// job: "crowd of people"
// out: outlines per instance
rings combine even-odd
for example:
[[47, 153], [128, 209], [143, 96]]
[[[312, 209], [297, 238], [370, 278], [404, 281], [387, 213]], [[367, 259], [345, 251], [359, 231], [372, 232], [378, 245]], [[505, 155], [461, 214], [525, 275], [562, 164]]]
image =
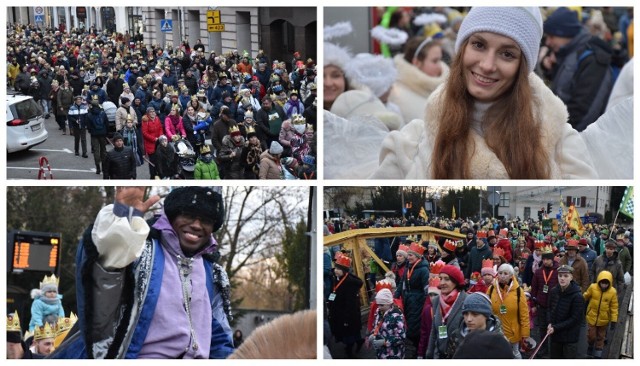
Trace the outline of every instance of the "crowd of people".
[[[364, 276], [356, 277], [353, 251], [339, 245], [324, 248], [324, 291], [326, 331], [325, 346], [331, 338], [345, 345], [345, 353], [334, 348], [339, 357], [357, 358], [363, 346], [374, 348], [377, 358], [526, 358], [603, 358], [605, 346], [616, 328], [620, 304], [633, 275], [633, 230], [616, 225], [587, 225], [583, 232], [564, 223], [555, 230], [532, 220], [485, 220], [475, 223], [470, 220], [396, 218], [358, 219], [353, 216], [325, 220], [325, 235], [361, 228], [380, 227], [428, 226], [465, 235], [464, 239], [437, 235], [431, 240], [412, 235], [373, 239], [367, 244], [389, 269], [387, 273], [360, 247]], [[370, 311], [367, 324], [363, 324], [360, 313], [361, 305], [369, 305]], [[361, 304], [359, 293], [364, 285], [371, 304]]]
[[[7, 86], [31, 97], [41, 105], [46, 119], [54, 118], [62, 134], [74, 135], [74, 155], [89, 158], [85, 134], [89, 133], [96, 174], [103, 174], [105, 179], [136, 179], [136, 169], [147, 163], [151, 179], [316, 179], [316, 65], [314, 60], [303, 58], [299, 52], [294, 53], [291, 60], [274, 60], [261, 50], [256, 54], [235, 50], [221, 54], [215, 50], [207, 50], [200, 40], [192, 46], [186, 40], [178, 47], [146, 44], [142, 39], [95, 29], [72, 29], [68, 32], [22, 24], [10, 24], [7, 28]], [[108, 153], [107, 145], [114, 145]]]
[[[325, 177], [339, 179], [398, 179], [538, 178], [631, 178], [633, 155], [628, 153], [632, 140], [618, 138], [633, 129], [633, 8], [550, 8], [526, 7], [427, 8], [379, 8], [381, 22], [372, 29], [371, 36], [380, 47], [380, 54], [361, 53], [354, 56], [339, 38], [351, 33], [351, 23], [343, 22], [325, 25], [324, 64], [324, 141], [333, 141], [325, 150]], [[610, 146], [620, 146], [620, 154], [611, 153]], [[346, 154], [353, 157], [344, 162]]]

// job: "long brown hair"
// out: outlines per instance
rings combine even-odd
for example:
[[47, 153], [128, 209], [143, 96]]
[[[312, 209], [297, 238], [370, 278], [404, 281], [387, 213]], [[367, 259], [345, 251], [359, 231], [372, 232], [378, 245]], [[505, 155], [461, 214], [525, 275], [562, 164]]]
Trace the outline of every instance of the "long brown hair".
[[[534, 118], [532, 104], [533, 95], [528, 77], [529, 72], [526, 59], [522, 58], [516, 78], [511, 88], [492, 105], [484, 116], [485, 134], [484, 138], [487, 144], [503, 164], [510, 178], [515, 179], [549, 179], [549, 157], [542, 147], [540, 123]], [[432, 160], [432, 174], [435, 179], [471, 179], [469, 172], [469, 152], [474, 150], [473, 141], [469, 139], [471, 116], [473, 112], [474, 99], [467, 91], [463, 65], [463, 58], [468, 39], [462, 45], [453, 62], [447, 83], [445, 87], [441, 113], [438, 117], [438, 126]]]

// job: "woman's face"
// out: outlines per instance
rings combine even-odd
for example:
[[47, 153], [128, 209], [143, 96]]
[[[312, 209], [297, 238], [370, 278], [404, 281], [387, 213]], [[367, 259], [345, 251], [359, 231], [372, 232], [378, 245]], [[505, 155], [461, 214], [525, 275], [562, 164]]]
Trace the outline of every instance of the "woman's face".
[[424, 73], [432, 77], [439, 77], [442, 73], [442, 69], [440, 61], [442, 60], [442, 48], [439, 46], [431, 46], [428, 51], [425, 58], [421, 61], [414, 59], [413, 64]]
[[500, 284], [505, 284], [509, 283], [512, 278], [513, 275], [510, 272], [506, 271], [502, 271], [498, 272], [498, 280]]
[[442, 295], [447, 295], [450, 293], [455, 289], [456, 285], [447, 274], [441, 273], [439, 274], [440, 280], [439, 288], [440, 290]]
[[324, 102], [333, 103], [340, 94], [344, 92], [346, 86], [344, 72], [338, 67], [334, 65], [329, 65], [324, 68]]
[[517, 43], [510, 38], [489, 32], [478, 32], [470, 36], [464, 52], [462, 65], [468, 92], [477, 100], [481, 102], [493, 102], [502, 96], [514, 83], [523, 55]]

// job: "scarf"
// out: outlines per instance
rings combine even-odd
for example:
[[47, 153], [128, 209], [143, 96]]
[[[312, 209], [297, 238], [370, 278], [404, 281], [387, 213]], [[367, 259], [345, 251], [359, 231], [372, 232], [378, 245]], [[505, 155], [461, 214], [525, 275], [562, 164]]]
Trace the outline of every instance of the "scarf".
[[176, 127], [178, 125], [179, 121], [179, 116], [177, 115], [170, 115], [168, 116], [173, 126]]
[[126, 142], [125, 146], [128, 146], [132, 148], [136, 162], [137, 167], [138, 166], [142, 165], [138, 151], [138, 145], [136, 132], [135, 128], [129, 129], [126, 126], [122, 131], [123, 137], [125, 142]]
[[440, 307], [443, 320], [443, 323], [446, 324], [446, 322], [453, 305], [458, 298], [459, 292], [456, 288], [452, 292], [447, 295], [443, 294], [439, 296]]
[[534, 261], [533, 259], [532, 272], [535, 273], [540, 267], [540, 265], [542, 258], [541, 256], [537, 256], [534, 251], [533, 255]]

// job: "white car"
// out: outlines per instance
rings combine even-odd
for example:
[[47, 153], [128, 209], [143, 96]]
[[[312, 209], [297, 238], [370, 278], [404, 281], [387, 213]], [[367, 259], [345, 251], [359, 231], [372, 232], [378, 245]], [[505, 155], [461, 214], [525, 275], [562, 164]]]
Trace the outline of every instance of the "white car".
[[42, 143], [48, 138], [48, 133], [46, 130], [42, 107], [30, 96], [20, 95], [7, 95], [7, 132], [6, 136], [7, 142], [7, 152], [10, 153], [23, 150], [27, 150], [34, 146]]

